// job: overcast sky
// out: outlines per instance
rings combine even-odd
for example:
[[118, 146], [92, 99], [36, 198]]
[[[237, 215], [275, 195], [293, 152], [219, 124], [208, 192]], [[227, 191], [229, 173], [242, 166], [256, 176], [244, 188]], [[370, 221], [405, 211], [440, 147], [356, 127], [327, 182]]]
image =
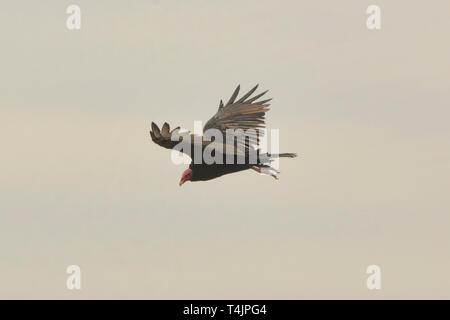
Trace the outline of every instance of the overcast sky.
[[[107, 1], [5, 0], [0, 7], [0, 142], [1, 150], [0, 195], [0, 298], [62, 298], [209, 299], [232, 298], [258, 299], [345, 298], [450, 298], [450, 237], [447, 230], [450, 223], [450, 137], [449, 116], [450, 45], [448, 40], [450, 4], [446, 1], [319, 1]], [[280, 129], [280, 152], [298, 152], [299, 158], [281, 160], [279, 181], [249, 170], [207, 182], [177, 184], [186, 165], [175, 166], [170, 160], [170, 152], [152, 143], [148, 133], [152, 121], [193, 129], [195, 119], [206, 121], [215, 113], [220, 99], [228, 99], [238, 83], [246, 91], [258, 83], [274, 99], [267, 117], [267, 128]], [[373, 264], [381, 267], [382, 289], [371, 291], [366, 288], [366, 267]], [[81, 266], [82, 288], [79, 292], [66, 289], [67, 265]], [[366, 7], [372, 3], [381, 6], [381, 30], [366, 29]], [[66, 7], [77, 3], [81, 9], [81, 30], [66, 29]]]

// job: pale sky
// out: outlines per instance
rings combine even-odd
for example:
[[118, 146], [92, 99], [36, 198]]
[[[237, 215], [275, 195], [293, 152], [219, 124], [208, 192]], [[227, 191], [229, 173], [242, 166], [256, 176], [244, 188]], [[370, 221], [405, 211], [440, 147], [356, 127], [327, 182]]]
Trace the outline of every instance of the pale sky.
[[[43, 1], [3, 0], [0, 9], [0, 134], [1, 156], [0, 189], [0, 298], [119, 299], [297, 299], [336, 298], [343, 299], [450, 298], [450, 213], [449, 40], [449, 1], [322, 1], [109, 1]], [[299, 153], [298, 159], [282, 159], [280, 181], [249, 171], [226, 176], [207, 182], [177, 184], [187, 165], [175, 166], [170, 159], [170, 152], [152, 143], [148, 133], [152, 121], [193, 129], [194, 120], [206, 121], [215, 113], [220, 99], [228, 99], [238, 83], [245, 92], [258, 83], [273, 99], [266, 126], [280, 130], [280, 151]], [[366, 29], [366, 8], [372, 3], [381, 6], [381, 30]], [[73, 3], [81, 7], [81, 30], [66, 29], [66, 8]], [[381, 268], [381, 290], [366, 289], [366, 267], [375, 264]], [[66, 284], [68, 265], [80, 265], [82, 290], [68, 290]]]

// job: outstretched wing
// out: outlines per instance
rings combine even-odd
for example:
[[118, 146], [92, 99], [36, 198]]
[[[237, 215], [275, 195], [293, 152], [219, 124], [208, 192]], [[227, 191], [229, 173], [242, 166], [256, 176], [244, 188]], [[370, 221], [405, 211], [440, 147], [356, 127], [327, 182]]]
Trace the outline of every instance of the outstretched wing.
[[[269, 105], [268, 103], [271, 99], [256, 101], [260, 98], [268, 91], [265, 91], [253, 97], [250, 96], [258, 89], [258, 84], [238, 100], [235, 101], [239, 93], [240, 85], [238, 85], [228, 102], [224, 105], [221, 99], [218, 111], [205, 125], [203, 129], [204, 132], [210, 129], [217, 129], [221, 131], [224, 138], [226, 137], [226, 132], [228, 129], [235, 130], [240, 129], [244, 131], [244, 135], [248, 138], [245, 142], [245, 149], [252, 148], [257, 148], [259, 143], [259, 139], [264, 133], [261, 129], [265, 128], [265, 114], [269, 109]], [[238, 140], [238, 147], [239, 145], [239, 138]]]
[[[191, 133], [187, 131], [183, 132], [180, 132], [180, 126], [170, 131], [170, 126], [166, 121], [160, 130], [158, 126], [152, 121], [150, 135], [153, 142], [167, 149], [175, 149], [186, 154], [187, 155], [192, 158], [192, 156], [196, 150], [198, 145], [202, 152], [209, 144], [214, 143], [210, 141], [201, 139], [202, 137]], [[177, 149], [175, 147], [178, 145]]]
[[160, 130], [158, 126], [153, 122], [152, 122], [151, 126], [152, 130], [150, 132], [151, 137], [153, 142], [165, 148], [170, 149], [174, 147], [180, 142], [181, 142], [186, 135], [179, 135], [179, 131], [180, 127], [178, 127], [170, 131], [170, 126], [166, 121]]

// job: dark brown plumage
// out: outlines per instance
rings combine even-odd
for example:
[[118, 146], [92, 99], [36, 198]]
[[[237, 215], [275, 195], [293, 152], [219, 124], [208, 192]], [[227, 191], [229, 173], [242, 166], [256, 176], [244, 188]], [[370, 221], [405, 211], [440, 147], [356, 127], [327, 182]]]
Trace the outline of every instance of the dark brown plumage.
[[[182, 142], [187, 148], [181, 150], [192, 158], [196, 149], [204, 152], [207, 147], [214, 147], [213, 157], [223, 160], [213, 163], [207, 163], [204, 159], [198, 164], [192, 161], [188, 169], [184, 172], [180, 181], [180, 186], [186, 181], [204, 181], [213, 179], [227, 174], [249, 169], [268, 174], [278, 179], [278, 171], [269, 166], [272, 159], [279, 157], [296, 157], [294, 153], [271, 154], [259, 152], [258, 145], [263, 133], [261, 129], [265, 128], [265, 114], [269, 109], [268, 102], [272, 99], [259, 100], [267, 91], [251, 97], [258, 87], [257, 85], [236, 101], [241, 86], [237, 87], [228, 101], [225, 105], [220, 101], [217, 113], [204, 125], [203, 132], [214, 129], [221, 133], [223, 137], [222, 144], [193, 134], [179, 132], [180, 126], [170, 132], [170, 126], [165, 122], [161, 129], [152, 121], [150, 134], [153, 142], [167, 149], [173, 149]], [[238, 131], [237, 139], [226, 139], [229, 129]], [[245, 139], [239, 139], [240, 135], [239, 130], [245, 131]], [[233, 163], [229, 163], [230, 159], [234, 159]]]

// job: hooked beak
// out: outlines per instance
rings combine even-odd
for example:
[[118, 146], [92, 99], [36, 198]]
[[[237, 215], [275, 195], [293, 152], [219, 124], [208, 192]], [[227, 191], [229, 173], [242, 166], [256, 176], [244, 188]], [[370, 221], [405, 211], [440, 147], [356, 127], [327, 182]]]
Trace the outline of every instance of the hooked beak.
[[191, 179], [192, 175], [192, 170], [188, 168], [188, 169], [184, 171], [181, 177], [179, 184], [180, 187], [187, 181]]

